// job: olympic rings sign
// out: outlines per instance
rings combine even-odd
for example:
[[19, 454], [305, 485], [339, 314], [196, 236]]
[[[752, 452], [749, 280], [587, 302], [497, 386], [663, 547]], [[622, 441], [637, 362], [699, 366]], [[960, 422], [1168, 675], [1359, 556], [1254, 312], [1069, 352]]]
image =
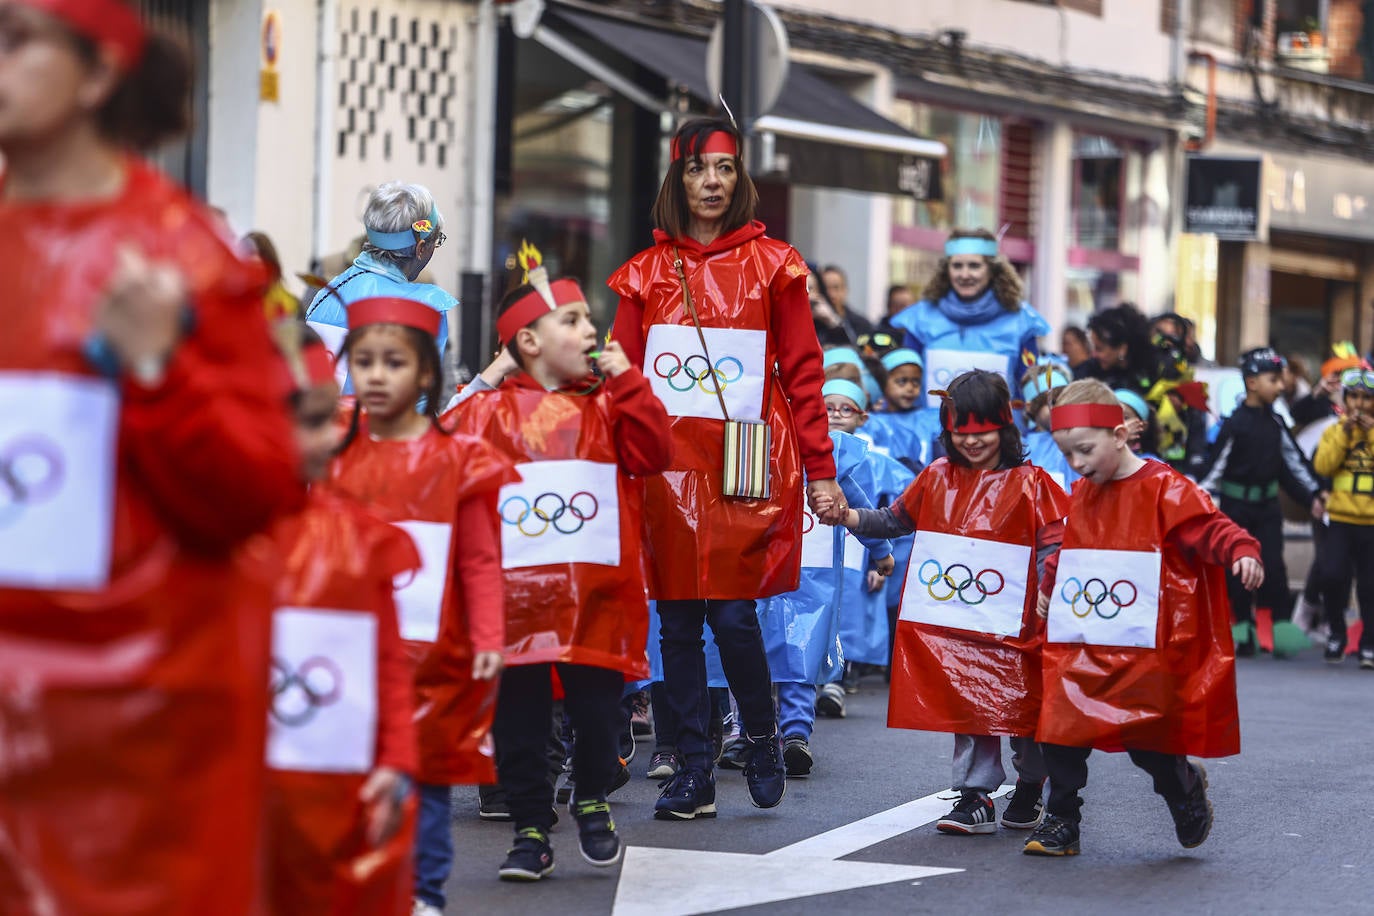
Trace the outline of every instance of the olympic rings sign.
[[321, 709], [335, 703], [342, 697], [344, 682], [343, 674], [335, 662], [323, 656], [315, 656], [303, 661], [295, 671], [291, 671], [285, 663], [278, 659], [272, 660], [270, 690], [271, 694], [270, 713], [273, 719], [286, 727], [300, 727], [309, 723]]
[[558, 494], [550, 491], [539, 494], [532, 502], [523, 496], [516, 494], [508, 496], [500, 505], [499, 512], [502, 523], [515, 527], [524, 537], [542, 537], [550, 528], [561, 534], [570, 535], [579, 532], [587, 522], [595, 518], [601, 505], [593, 494], [586, 490], [575, 493], [567, 500]]
[[[925, 585], [931, 598], [939, 602], [947, 602], [956, 597], [965, 605], [975, 606], [983, 603], [987, 598], [1001, 593], [1005, 587], [1005, 577], [995, 569], [984, 569], [975, 574], [969, 566], [959, 563], [953, 564], [946, 569], [934, 557], [924, 561], [918, 568], [917, 577], [921, 584]], [[976, 600], [970, 599], [969, 590], [976, 592]], [[996, 583], [994, 588], [989, 577], [996, 577]], [[942, 593], [937, 594], [937, 585]], [[933, 566], [933, 572], [927, 573]]]
[[[672, 390], [680, 392], [689, 392], [695, 385], [702, 393], [711, 395], [744, 377], [744, 366], [741, 360], [733, 356], [725, 356], [716, 360], [714, 367], [702, 354], [693, 354], [683, 359], [679, 354], [669, 351], [663, 351], [654, 360], [652, 366], [654, 374], [664, 379]], [[734, 374], [727, 377], [725, 366], [732, 366]], [[685, 385], [680, 381], [680, 377], [685, 377]], [[712, 380], [713, 384], [707, 385], [708, 380]]]
[[58, 447], [46, 438], [30, 437], [11, 441], [0, 453], [0, 528], [7, 527], [17, 521], [26, 507], [52, 499], [61, 488], [65, 475], [65, 463]]
[[[1061, 599], [1069, 604], [1071, 612], [1080, 619], [1086, 618], [1093, 613], [1105, 620], [1114, 619], [1124, 608], [1135, 604], [1138, 597], [1138, 587], [1127, 579], [1119, 579], [1109, 587], [1105, 581], [1099, 578], [1090, 578], [1085, 581], [1081, 581], [1075, 577], [1070, 577], [1061, 585], [1060, 594]], [[1130, 589], [1129, 600], [1118, 594], [1118, 588], [1124, 586]], [[1108, 613], [1102, 610], [1102, 605], [1109, 601], [1115, 608]], [[1084, 603], [1083, 611], [1079, 611], [1077, 602], [1081, 599]], [[1070, 590], [1071, 583], [1074, 588], [1071, 595]]]

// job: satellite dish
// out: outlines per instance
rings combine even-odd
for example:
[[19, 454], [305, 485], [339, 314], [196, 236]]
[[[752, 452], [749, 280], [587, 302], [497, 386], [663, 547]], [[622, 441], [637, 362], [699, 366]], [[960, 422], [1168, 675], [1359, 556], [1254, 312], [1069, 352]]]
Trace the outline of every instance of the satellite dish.
[[[750, 119], [756, 119], [768, 113], [777, 102], [787, 78], [789, 63], [789, 44], [785, 27], [773, 8], [751, 2], [747, 4], [754, 49], [748, 56], [756, 89], [754, 101], [757, 110], [748, 112]], [[724, 21], [720, 19], [713, 29], [708, 43], [706, 61], [706, 75], [712, 97], [722, 94], [721, 75], [724, 40]]]

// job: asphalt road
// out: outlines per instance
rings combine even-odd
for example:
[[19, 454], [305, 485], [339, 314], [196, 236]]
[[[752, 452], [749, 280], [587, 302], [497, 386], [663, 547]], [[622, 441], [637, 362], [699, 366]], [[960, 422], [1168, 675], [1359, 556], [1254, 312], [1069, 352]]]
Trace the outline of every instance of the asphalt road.
[[[719, 892], [736, 901], [763, 884], [783, 892], [838, 866], [805, 860], [670, 857], [657, 868], [593, 869], [581, 860], [569, 818], [552, 834], [558, 870], [538, 885], [509, 885], [495, 875], [511, 836], [509, 825], [479, 822], [475, 790], [458, 790], [454, 828], [457, 853], [447, 913], [514, 914], [634, 914], [646, 881], [658, 882], [648, 898], [663, 900], [662, 912], [798, 913], [983, 912], [994, 908], [1057, 913], [1374, 913], [1370, 876], [1374, 874], [1374, 801], [1374, 672], [1358, 670], [1352, 659], [1333, 669], [1311, 649], [1295, 659], [1276, 661], [1266, 656], [1238, 663], [1244, 752], [1238, 757], [1208, 762], [1216, 823], [1208, 842], [1192, 851], [1178, 847], [1168, 813], [1143, 774], [1122, 755], [1093, 754], [1085, 800], [1081, 857], [1055, 860], [1021, 855], [1024, 833], [1003, 829], [995, 836], [947, 837], [925, 824], [866, 846], [859, 838], [842, 861], [962, 869], [952, 873], [722, 911], [708, 902]], [[615, 817], [628, 846], [762, 855], [949, 787], [950, 736], [885, 728], [886, 691], [881, 679], [870, 676], [850, 702], [848, 719], [819, 721], [813, 742], [818, 764], [811, 779], [790, 781], [784, 804], [768, 812], [751, 808], [739, 772], [718, 772], [718, 820], [667, 824], [651, 819], [656, 785], [643, 777], [651, 745], [640, 743], [631, 783], [612, 796]], [[631, 861], [643, 865], [649, 852], [630, 851]]]

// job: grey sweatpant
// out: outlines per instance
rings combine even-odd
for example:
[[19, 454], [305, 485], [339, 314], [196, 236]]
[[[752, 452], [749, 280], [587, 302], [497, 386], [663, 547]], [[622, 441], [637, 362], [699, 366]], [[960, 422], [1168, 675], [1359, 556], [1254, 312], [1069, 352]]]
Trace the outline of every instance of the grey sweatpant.
[[[953, 776], [952, 787], [961, 791], [992, 793], [1004, 782], [1006, 776], [1001, 757], [1001, 737], [954, 734]], [[1008, 739], [1013, 752], [1012, 763], [1020, 780], [1039, 783], [1045, 780], [1047, 773], [1039, 745], [1031, 737], [1012, 737]]]

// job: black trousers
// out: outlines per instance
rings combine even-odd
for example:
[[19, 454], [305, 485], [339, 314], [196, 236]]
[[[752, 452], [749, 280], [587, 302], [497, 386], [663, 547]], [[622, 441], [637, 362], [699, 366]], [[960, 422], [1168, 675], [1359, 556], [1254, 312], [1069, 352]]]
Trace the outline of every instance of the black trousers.
[[[515, 828], [536, 827], [546, 831], [553, 825], [554, 787], [550, 781], [547, 752], [553, 704], [551, 674], [552, 664], [512, 666], [503, 671], [493, 729], [500, 785], [505, 789]], [[559, 663], [556, 667], [565, 693], [563, 704], [576, 735], [573, 752], [573, 775], [576, 799], [603, 799], [619, 768], [618, 733], [621, 727], [620, 699], [624, 688], [624, 675], [619, 671], [591, 666]]]
[[[1047, 744], [1041, 746], [1050, 785], [1048, 803], [1046, 809], [1049, 813], [1076, 824], [1081, 821], [1080, 809], [1082, 801], [1078, 794], [1087, 784], [1088, 773], [1087, 760], [1093, 749]], [[1198, 775], [1185, 756], [1164, 754], [1152, 751], [1128, 750], [1128, 755], [1134, 764], [1152, 776], [1155, 792], [1169, 801], [1179, 801], [1192, 791], [1198, 780]]]
[[1374, 525], [1358, 525], [1332, 521], [1316, 557], [1325, 585], [1323, 596], [1326, 615], [1332, 637], [1344, 640], [1346, 635], [1345, 610], [1352, 574], [1355, 579], [1357, 598], [1362, 622], [1361, 649], [1374, 649]]
[[1242, 586], [1239, 578], [1227, 573], [1227, 583], [1233, 621], [1237, 623], [1254, 621], [1253, 608], [1256, 604], [1270, 608], [1273, 620], [1291, 620], [1293, 600], [1289, 590], [1289, 582], [1283, 551], [1282, 511], [1277, 498], [1261, 503], [1253, 503], [1222, 496], [1219, 504], [1222, 512], [1259, 541], [1265, 576], [1264, 583], [1252, 594]]

